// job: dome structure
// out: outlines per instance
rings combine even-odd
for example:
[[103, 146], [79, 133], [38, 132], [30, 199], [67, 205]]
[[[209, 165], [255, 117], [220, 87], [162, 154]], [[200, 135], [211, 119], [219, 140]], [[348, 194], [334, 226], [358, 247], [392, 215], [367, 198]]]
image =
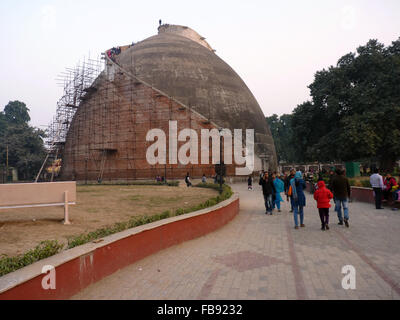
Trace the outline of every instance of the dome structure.
[[[271, 166], [276, 167], [275, 149], [271, 133], [266, 123], [264, 114], [255, 98], [244, 82], [232, 68], [214, 53], [214, 51], [203, 38], [194, 31], [187, 27], [172, 25], [164, 25], [159, 27], [159, 34], [142, 41], [124, 52], [116, 58], [120, 64], [130, 69], [132, 73], [187, 105], [191, 107], [199, 113], [223, 127], [230, 128], [253, 128], [257, 134], [256, 138], [259, 148], [258, 153], [265, 153], [270, 155], [271, 161]], [[130, 64], [133, 58], [133, 65]]]
[[[91, 151], [97, 150], [97, 162], [96, 169], [92, 166], [93, 171], [105, 170], [101, 165], [105, 156], [111, 166], [110, 177], [120, 178], [131, 175], [127, 172], [117, 175], [118, 165], [111, 165], [111, 161], [122, 162], [121, 147], [129, 149], [126, 144], [134, 138], [137, 143], [140, 134], [136, 131], [144, 126], [137, 121], [141, 120], [150, 129], [157, 125], [166, 127], [165, 120], [184, 120], [182, 125], [188, 125], [196, 130], [203, 128], [254, 129], [255, 137], [256, 170], [277, 168], [276, 154], [273, 139], [263, 113], [253, 94], [235, 71], [219, 57], [205, 39], [188, 27], [173, 25], [163, 25], [158, 28], [158, 34], [130, 46], [122, 47], [121, 53], [114, 57], [115, 66], [108, 63], [108, 72], [103, 72], [95, 82], [95, 91], [80, 104], [68, 133], [64, 153], [64, 176], [81, 179], [88, 174], [87, 162], [91, 159]], [[115, 127], [111, 124], [117, 113], [124, 123]], [[156, 167], [152, 166], [144, 176], [153, 176]], [[145, 170], [146, 164], [142, 162], [139, 166], [136, 164], [130, 167]], [[82, 173], [83, 165], [77, 164], [86, 158], [86, 173]], [[97, 117], [97, 125], [102, 127], [102, 134], [96, 124], [89, 124]], [[107, 113], [102, 120], [98, 113]], [[185, 106], [185, 118], [180, 114]], [[126, 123], [128, 117], [134, 118], [130, 123]], [[123, 164], [124, 168], [129, 171], [129, 165]], [[187, 167], [182, 167], [182, 172], [186, 172]], [[172, 165], [170, 175], [174, 176]], [[198, 174], [205, 170], [201, 167]], [[93, 127], [91, 134], [88, 127]]]

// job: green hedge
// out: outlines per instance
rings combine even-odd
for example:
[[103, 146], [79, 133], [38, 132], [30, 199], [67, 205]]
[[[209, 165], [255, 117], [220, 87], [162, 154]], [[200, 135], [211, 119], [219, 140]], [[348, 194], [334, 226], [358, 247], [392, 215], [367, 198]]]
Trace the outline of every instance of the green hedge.
[[65, 245], [60, 244], [54, 240], [48, 240], [46, 241], [40, 242], [40, 244], [33, 249], [22, 255], [14, 257], [7, 257], [3, 255], [4, 257], [0, 259], [0, 277], [6, 274], [17, 270], [38, 261], [59, 253]]
[[369, 180], [363, 180], [349, 179], [349, 182], [351, 186], [361, 187], [365, 187], [370, 188], [372, 187]]

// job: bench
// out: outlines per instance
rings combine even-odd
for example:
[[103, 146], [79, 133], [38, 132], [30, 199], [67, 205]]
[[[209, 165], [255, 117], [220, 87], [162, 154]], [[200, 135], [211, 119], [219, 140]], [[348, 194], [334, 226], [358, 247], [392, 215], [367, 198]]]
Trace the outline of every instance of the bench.
[[51, 182], [49, 183], [38, 183], [0, 184], [0, 210], [20, 208], [45, 207], [54, 206], [64, 206], [64, 219], [63, 223], [67, 225], [71, 224], [69, 220], [68, 206], [76, 204], [76, 182]]

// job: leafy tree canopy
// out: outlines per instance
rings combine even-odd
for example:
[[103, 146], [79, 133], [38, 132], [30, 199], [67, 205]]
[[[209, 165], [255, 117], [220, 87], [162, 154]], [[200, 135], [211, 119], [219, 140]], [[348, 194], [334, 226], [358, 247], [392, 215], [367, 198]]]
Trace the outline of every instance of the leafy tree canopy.
[[314, 81], [309, 87], [312, 99], [297, 106], [294, 110], [291, 118], [293, 139], [293, 147], [300, 161], [325, 161], [340, 160], [347, 161], [370, 157], [378, 157], [381, 161], [381, 166], [389, 168], [400, 155], [400, 38], [387, 47], [375, 40], [371, 40], [365, 45], [358, 48], [356, 53], [349, 53], [340, 58], [335, 66], [316, 72]]
[[285, 114], [279, 117], [275, 113], [271, 116], [266, 118], [268, 124], [271, 131], [273, 137], [278, 158], [278, 161], [292, 162], [297, 161], [292, 146], [292, 127], [291, 120], [292, 116], [288, 114]]
[[0, 112], [0, 166], [5, 167], [7, 160], [7, 146], [8, 148], [8, 163], [10, 167], [14, 167], [18, 169], [20, 179], [31, 179], [39, 169], [44, 158], [45, 150], [43, 140], [45, 136], [44, 131], [30, 126], [28, 123], [30, 121], [29, 110], [24, 103], [18, 101], [14, 101], [8, 103], [5, 107], [3, 112]]
[[13, 124], [19, 124], [28, 123], [30, 120], [29, 112], [30, 110], [26, 107], [25, 103], [18, 101], [11, 101], [5, 106], [4, 111], [4, 115], [7, 122]]

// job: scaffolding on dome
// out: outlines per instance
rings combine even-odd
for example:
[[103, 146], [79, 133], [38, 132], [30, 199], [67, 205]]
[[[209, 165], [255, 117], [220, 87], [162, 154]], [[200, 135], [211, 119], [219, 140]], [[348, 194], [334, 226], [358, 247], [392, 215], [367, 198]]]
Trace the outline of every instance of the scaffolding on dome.
[[[83, 101], [89, 98], [92, 93], [96, 91], [96, 80], [104, 69], [104, 58], [91, 59], [89, 54], [89, 58], [83, 58], [83, 61], [78, 63], [76, 67], [72, 68], [67, 68], [56, 79], [58, 85], [63, 88], [63, 94], [57, 103], [56, 113], [51, 122], [46, 130], [46, 135], [45, 144], [47, 151], [47, 155], [37, 176], [35, 182], [39, 180], [44, 168], [49, 161], [55, 162], [59, 161], [58, 157], [61, 153], [66, 140], [67, 134], [73, 118], [78, 109]], [[53, 172], [50, 181], [53, 181], [54, 175], [54, 170], [46, 170]]]
[[[69, 68], [58, 77], [58, 82], [63, 88], [63, 96], [58, 100], [56, 114], [47, 131], [46, 145], [48, 152], [36, 181], [51, 181], [62, 179], [81, 181], [87, 183], [121, 181], [130, 181], [155, 177], [182, 178], [189, 172], [191, 176], [200, 176], [205, 173], [210, 176], [215, 174], [214, 164], [200, 165], [162, 164], [150, 165], [146, 158], [146, 149], [152, 144], [145, 139], [149, 128], [163, 128], [167, 130], [170, 120], [178, 119], [181, 126], [185, 128], [215, 128], [210, 119], [194, 113], [190, 102], [187, 106], [136, 76], [134, 56], [130, 55], [130, 61], [123, 66], [119, 64], [118, 54], [111, 59], [109, 55], [111, 49], [104, 52], [98, 60], [87, 59], [74, 68]], [[118, 53], [128, 50], [132, 45], [118, 47]]]

